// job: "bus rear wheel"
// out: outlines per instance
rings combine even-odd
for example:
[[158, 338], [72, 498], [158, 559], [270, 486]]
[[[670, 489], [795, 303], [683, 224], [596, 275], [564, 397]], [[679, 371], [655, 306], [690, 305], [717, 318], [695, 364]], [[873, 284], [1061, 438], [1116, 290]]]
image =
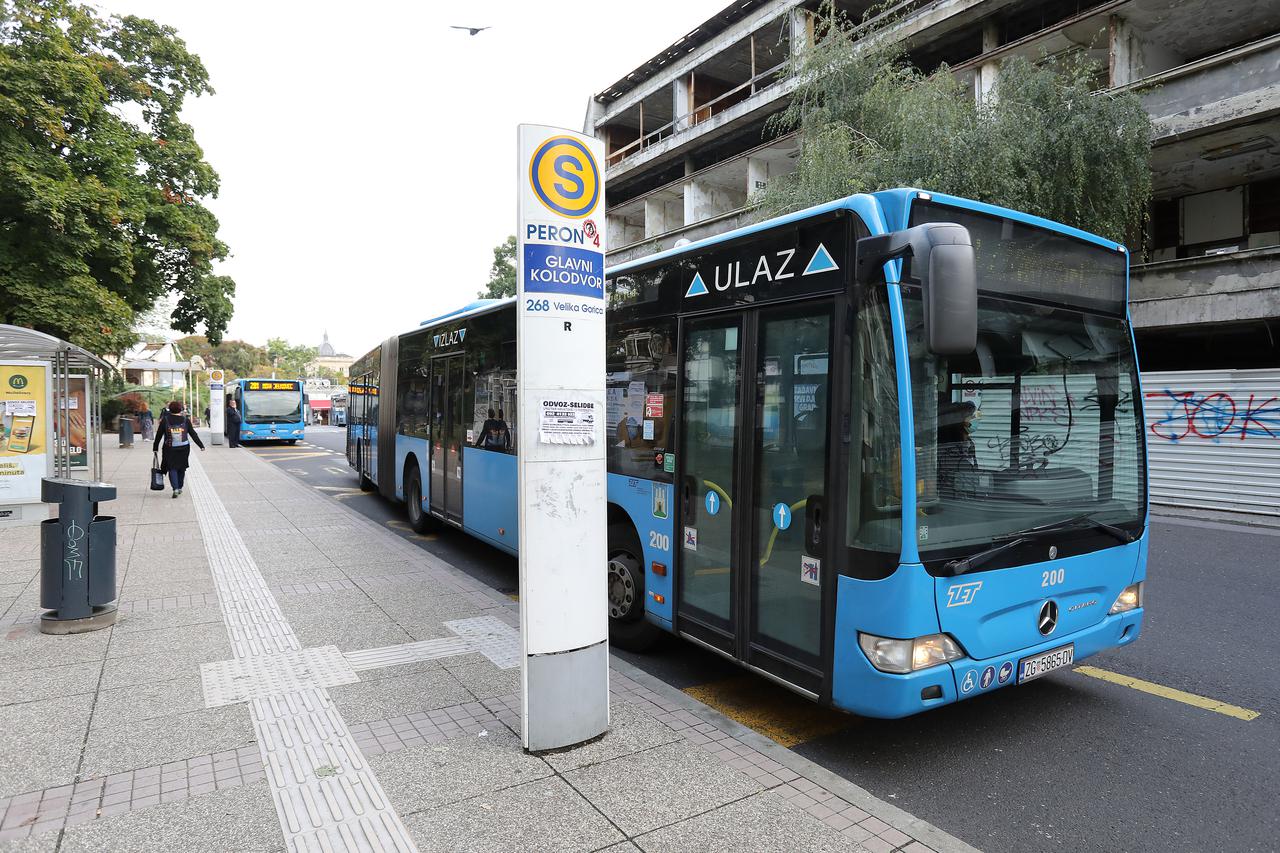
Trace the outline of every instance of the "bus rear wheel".
[[406, 506], [409, 523], [413, 530], [420, 534], [427, 533], [432, 527], [430, 516], [422, 507], [422, 493], [421, 478], [419, 468], [415, 465], [409, 468], [405, 478], [405, 484]]
[[632, 532], [616, 525], [610, 527], [607, 572], [607, 597], [609, 617], [609, 638], [612, 645], [632, 651], [643, 651], [653, 646], [661, 636], [661, 630], [644, 619], [645, 596], [643, 564], [639, 555], [641, 550]]

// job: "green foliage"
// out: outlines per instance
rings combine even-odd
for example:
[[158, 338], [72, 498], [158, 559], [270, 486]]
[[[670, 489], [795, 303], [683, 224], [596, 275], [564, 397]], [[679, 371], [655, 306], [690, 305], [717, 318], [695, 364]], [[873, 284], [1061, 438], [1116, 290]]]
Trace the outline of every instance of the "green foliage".
[[905, 186], [953, 194], [1044, 216], [1121, 241], [1139, 232], [1151, 194], [1149, 155], [1153, 127], [1135, 92], [1095, 92], [1097, 69], [1080, 54], [1034, 63], [1018, 56], [1000, 64], [997, 93], [979, 103], [946, 66], [926, 75], [905, 61], [901, 48], [865, 31], [855, 34], [847, 22], [827, 12], [819, 28], [822, 38], [792, 62], [800, 83], [791, 104], [776, 120], [780, 128], [802, 130], [802, 149], [795, 173], [772, 182], [759, 199], [764, 214], [775, 215], [852, 194]]
[[282, 338], [273, 338], [268, 340], [266, 351], [269, 362], [280, 378], [306, 378], [308, 365], [315, 360], [318, 354], [318, 348], [301, 345], [293, 346]]
[[98, 353], [120, 352], [134, 342], [134, 320], [169, 293], [177, 297], [170, 323], [179, 330], [193, 332], [202, 323], [216, 344], [231, 317], [234, 281], [211, 273], [213, 261], [227, 257], [228, 247], [216, 238], [218, 222], [201, 201], [218, 193], [218, 178], [180, 115], [185, 96], [212, 93], [204, 66], [171, 28], [134, 16], [101, 18], [92, 8], [68, 0], [0, 0], [0, 322], [29, 326], [66, 338]]
[[211, 352], [212, 363], [229, 372], [235, 378], [245, 378], [270, 372], [269, 361], [266, 351], [262, 348], [254, 346], [243, 341], [221, 341]]
[[477, 295], [481, 298], [501, 298], [514, 296], [516, 292], [516, 277], [515, 256], [517, 248], [516, 237], [513, 235], [494, 248], [494, 258], [486, 288]]

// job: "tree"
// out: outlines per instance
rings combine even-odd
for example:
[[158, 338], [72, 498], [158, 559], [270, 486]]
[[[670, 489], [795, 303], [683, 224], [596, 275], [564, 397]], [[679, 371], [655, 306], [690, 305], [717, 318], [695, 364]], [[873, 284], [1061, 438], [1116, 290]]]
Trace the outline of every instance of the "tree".
[[174, 328], [191, 333], [201, 324], [216, 345], [232, 314], [233, 280], [212, 273], [212, 262], [227, 257], [228, 247], [217, 238], [218, 222], [202, 202], [218, 193], [219, 180], [180, 114], [186, 96], [212, 93], [204, 66], [171, 28], [134, 16], [102, 18], [90, 7], [67, 0], [0, 0], [0, 321], [28, 326], [69, 339], [97, 353], [120, 352], [134, 342], [134, 318], [170, 294], [176, 301], [169, 320]]
[[780, 128], [802, 130], [802, 148], [795, 172], [771, 183], [759, 198], [763, 212], [770, 215], [795, 210], [851, 194], [909, 185], [966, 197], [1039, 215], [1122, 241], [1136, 235], [1146, 216], [1151, 190], [1149, 156], [1153, 127], [1135, 92], [1096, 93], [1097, 69], [1081, 54], [1033, 63], [1019, 56], [1001, 63], [996, 92], [979, 102], [945, 65], [927, 75], [906, 62], [900, 45], [889, 43], [886, 32], [857, 32], [827, 7], [819, 26], [820, 40], [792, 61], [800, 85], [787, 109], [775, 120]]
[[512, 235], [493, 249], [494, 257], [486, 289], [477, 294], [482, 298], [501, 298], [514, 296], [516, 292], [516, 275], [515, 256], [517, 249], [516, 237]]
[[224, 341], [215, 346], [211, 355], [212, 363], [218, 367], [230, 372], [235, 378], [244, 378], [262, 374], [263, 372], [255, 369], [260, 365], [265, 365], [269, 362], [265, 350], [242, 341]]
[[306, 378], [307, 368], [318, 356], [318, 348], [301, 345], [293, 346], [282, 338], [273, 338], [268, 340], [266, 351], [268, 359], [276, 373], [284, 378]]

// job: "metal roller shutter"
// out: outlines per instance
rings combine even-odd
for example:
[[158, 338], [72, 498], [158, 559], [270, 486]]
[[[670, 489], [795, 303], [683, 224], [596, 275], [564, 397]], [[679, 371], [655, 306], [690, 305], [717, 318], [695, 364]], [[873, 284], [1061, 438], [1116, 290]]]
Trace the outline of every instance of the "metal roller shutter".
[[1230, 370], [1142, 373], [1150, 473], [1150, 495], [1152, 504], [1280, 515], [1280, 368], [1256, 370]]

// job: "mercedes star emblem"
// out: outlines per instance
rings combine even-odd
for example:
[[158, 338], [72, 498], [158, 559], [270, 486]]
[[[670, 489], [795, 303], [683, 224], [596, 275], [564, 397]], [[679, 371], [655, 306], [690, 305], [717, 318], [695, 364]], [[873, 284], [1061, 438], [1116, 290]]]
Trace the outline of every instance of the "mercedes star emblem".
[[1057, 545], [1050, 545], [1048, 553], [1050, 560], [1055, 559], [1058, 553]]
[[1058, 607], [1055, 601], [1049, 600], [1042, 605], [1040, 610], [1037, 624], [1039, 632], [1043, 635], [1047, 636], [1055, 630], [1058, 620]]

